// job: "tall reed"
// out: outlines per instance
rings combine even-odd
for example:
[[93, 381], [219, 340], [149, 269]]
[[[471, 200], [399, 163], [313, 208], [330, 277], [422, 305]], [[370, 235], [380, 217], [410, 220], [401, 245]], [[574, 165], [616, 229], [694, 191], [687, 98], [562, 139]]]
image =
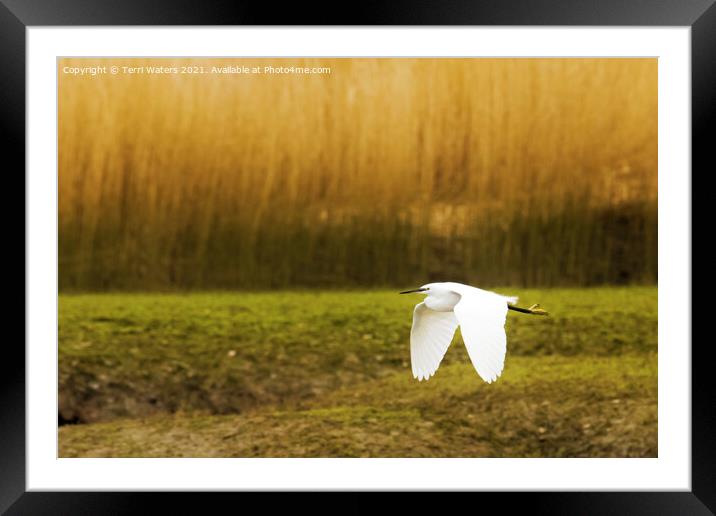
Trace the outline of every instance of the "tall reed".
[[[294, 286], [363, 286], [421, 284], [436, 279], [469, 281], [484, 285], [577, 285], [656, 282], [657, 267], [657, 61], [653, 59], [80, 59], [59, 61], [59, 288], [74, 290], [196, 288], [272, 288]], [[62, 72], [64, 66], [157, 66], [330, 66], [330, 74], [126, 75], [71, 76]]]

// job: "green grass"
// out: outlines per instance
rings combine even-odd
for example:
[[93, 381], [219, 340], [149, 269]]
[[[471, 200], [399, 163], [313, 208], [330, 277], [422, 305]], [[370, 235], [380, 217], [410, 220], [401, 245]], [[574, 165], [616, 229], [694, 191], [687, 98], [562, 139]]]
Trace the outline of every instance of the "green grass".
[[398, 296], [393, 291], [60, 295], [60, 412], [65, 419], [77, 419], [84, 423], [60, 428], [60, 456], [440, 456], [648, 456], [657, 456], [657, 289], [653, 287], [522, 290], [501, 288], [501, 292], [520, 295], [522, 306], [538, 302], [552, 313], [549, 318], [510, 313], [507, 321], [508, 351], [504, 374], [491, 386], [478, 379], [458, 335], [435, 376], [428, 383], [412, 380], [409, 361], [409, 333], [415, 296]]

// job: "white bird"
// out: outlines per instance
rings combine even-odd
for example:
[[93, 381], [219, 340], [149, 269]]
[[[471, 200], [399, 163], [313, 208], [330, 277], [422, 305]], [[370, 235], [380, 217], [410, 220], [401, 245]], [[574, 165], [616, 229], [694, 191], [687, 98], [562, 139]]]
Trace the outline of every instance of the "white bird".
[[411, 361], [413, 376], [419, 380], [427, 380], [436, 372], [451, 342], [456, 329], [459, 325], [471, 361], [479, 376], [488, 383], [495, 381], [503, 371], [506, 348], [506, 337], [504, 326], [508, 309], [536, 315], [548, 315], [537, 304], [527, 309], [513, 306], [519, 298], [506, 296], [455, 282], [428, 283], [417, 289], [400, 292], [400, 294], [417, 293], [426, 294], [425, 300], [415, 306], [411, 334]]

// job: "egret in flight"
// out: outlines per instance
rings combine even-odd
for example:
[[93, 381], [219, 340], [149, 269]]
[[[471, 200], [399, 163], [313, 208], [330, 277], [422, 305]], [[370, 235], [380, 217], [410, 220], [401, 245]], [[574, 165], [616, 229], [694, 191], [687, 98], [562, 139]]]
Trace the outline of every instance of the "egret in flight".
[[495, 381], [502, 373], [506, 349], [506, 337], [504, 326], [508, 309], [524, 313], [538, 315], [548, 315], [537, 304], [525, 309], [513, 306], [517, 301], [518, 297], [510, 297], [455, 282], [428, 283], [417, 289], [400, 292], [400, 294], [421, 293], [426, 295], [424, 301], [415, 305], [411, 335], [411, 361], [413, 376], [419, 380], [427, 380], [435, 373], [451, 342], [456, 329], [460, 326], [463, 339], [472, 363], [480, 377], [488, 383]]

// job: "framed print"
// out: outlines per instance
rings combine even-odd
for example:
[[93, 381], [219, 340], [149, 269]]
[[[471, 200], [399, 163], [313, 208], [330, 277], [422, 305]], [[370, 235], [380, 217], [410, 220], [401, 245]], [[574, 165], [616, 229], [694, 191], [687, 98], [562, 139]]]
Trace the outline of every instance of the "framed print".
[[541, 513], [711, 513], [716, 506], [711, 431], [713, 385], [706, 348], [691, 344], [692, 169], [714, 166], [706, 131], [716, 106], [716, 9], [712, 2], [598, 3], [481, 4], [364, 6], [353, 14], [244, 4], [201, 7], [160, 2], [149, 6], [5, 1], [2, 6], [3, 122], [10, 155], [26, 173], [26, 348], [13, 347], [4, 367], [1, 508], [11, 514], [135, 512], [137, 504], [156, 499], [185, 513], [204, 506], [209, 492], [290, 491], [463, 491], [517, 509], [524, 504]]

